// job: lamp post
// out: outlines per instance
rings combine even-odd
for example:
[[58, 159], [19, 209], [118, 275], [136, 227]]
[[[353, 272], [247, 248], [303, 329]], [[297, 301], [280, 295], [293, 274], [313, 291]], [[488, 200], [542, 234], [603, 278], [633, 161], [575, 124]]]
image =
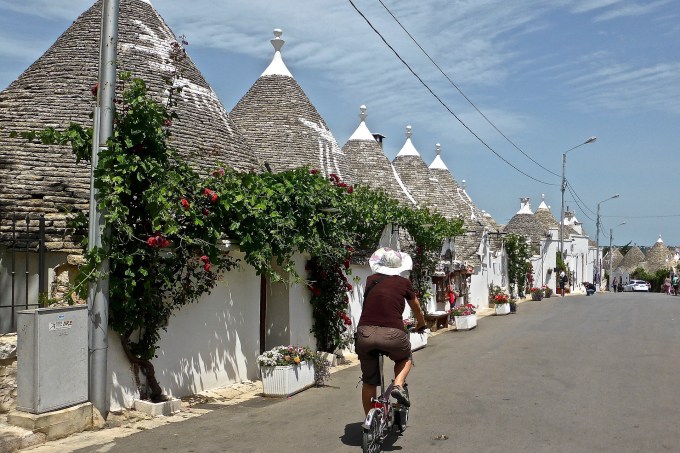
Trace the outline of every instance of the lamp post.
[[[609, 275], [609, 282], [610, 292], [611, 290], [612, 285], [611, 284], [612, 280], [613, 264], [613, 252], [612, 248], [613, 230], [615, 227], [614, 228], [610, 228], [609, 247], [609, 255], [610, 253], [609, 266], [610, 270]], [[626, 222], [625, 221], [615, 226], [618, 227], [626, 224]]]
[[598, 281], [593, 282], [597, 287], [601, 287], [600, 262], [599, 237], [600, 229], [600, 205], [605, 202], [619, 197], [619, 194], [616, 194], [602, 201], [597, 204], [596, 235], [596, 263], [595, 276], [597, 277], [593, 279]]
[[562, 173], [561, 196], [561, 204], [560, 239], [560, 253], [563, 259], [564, 257], [563, 240], [564, 218], [564, 196], [566, 188], [566, 178], [565, 174], [566, 164], [566, 157], [567, 153], [571, 151], [584, 145], [589, 144], [597, 140], [597, 136], [592, 136], [582, 143], [569, 149], [563, 153], [562, 166]]

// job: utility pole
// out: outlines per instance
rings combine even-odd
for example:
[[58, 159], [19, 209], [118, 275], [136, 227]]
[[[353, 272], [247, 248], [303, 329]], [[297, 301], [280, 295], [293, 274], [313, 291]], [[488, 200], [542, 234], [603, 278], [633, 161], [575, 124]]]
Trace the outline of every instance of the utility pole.
[[[115, 111], [114, 101], [116, 81], [119, 4], [121, 0], [104, 0], [102, 4], [102, 18], [98, 88], [98, 106], [95, 110], [95, 116], [91, 165], [91, 182], [88, 250], [105, 247], [105, 242], [101, 239], [106, 233], [105, 217], [106, 212], [99, 208], [99, 195], [94, 186], [94, 176], [99, 160], [99, 151], [107, 147], [108, 140], [113, 134], [113, 122]], [[108, 278], [109, 264], [108, 259], [103, 259], [98, 270], [104, 276], [89, 287], [88, 300], [88, 308], [90, 320], [89, 331], [89, 399], [105, 420], [108, 416], [109, 406], [107, 362], [108, 344], [108, 320], [109, 282]]]

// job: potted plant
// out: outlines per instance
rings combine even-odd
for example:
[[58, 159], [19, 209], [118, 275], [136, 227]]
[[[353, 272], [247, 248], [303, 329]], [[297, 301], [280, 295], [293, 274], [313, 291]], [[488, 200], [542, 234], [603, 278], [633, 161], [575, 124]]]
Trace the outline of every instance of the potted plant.
[[329, 376], [330, 363], [308, 347], [288, 345], [290, 346], [278, 346], [260, 355], [257, 359], [260, 370], [263, 386], [263, 392], [265, 396], [284, 397], [297, 393], [316, 384], [321, 385]]
[[516, 313], [517, 311], [517, 299], [513, 299], [515, 298], [509, 300], [510, 313]]
[[426, 346], [428, 337], [426, 332], [421, 333], [415, 332], [416, 323], [414, 318], [410, 317], [403, 320], [404, 325], [404, 329], [409, 333], [409, 338], [411, 346], [411, 350], [414, 351], [422, 348]]
[[542, 287], [543, 291], [543, 297], [548, 298], [552, 297], [553, 291], [549, 286], [544, 286]]
[[510, 296], [507, 294], [502, 292], [495, 295], [493, 299], [495, 306], [495, 311], [496, 315], [506, 315], [510, 313], [510, 305], [509, 300]]
[[456, 330], [469, 330], [477, 326], [477, 319], [476, 312], [477, 306], [470, 304], [464, 304], [453, 308], [451, 311], [451, 313], [455, 320]]
[[530, 290], [531, 297], [533, 301], [538, 301], [542, 300], [544, 294], [544, 290], [541, 288], [535, 287], [531, 287]]

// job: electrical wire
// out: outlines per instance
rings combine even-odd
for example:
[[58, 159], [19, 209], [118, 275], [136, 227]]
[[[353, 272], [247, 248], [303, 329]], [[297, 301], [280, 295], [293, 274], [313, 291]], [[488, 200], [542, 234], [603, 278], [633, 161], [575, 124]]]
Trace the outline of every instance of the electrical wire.
[[556, 186], [559, 184], [546, 182], [536, 178], [528, 174], [520, 169], [503, 157], [497, 152], [480, 137], [448, 107], [448, 105], [437, 95], [388, 42], [382, 35], [373, 25], [370, 21], [357, 7], [352, 0], [348, 0], [351, 5], [366, 22], [369, 26], [381, 39], [385, 44], [406, 67], [442, 106], [464, 127], [481, 143], [494, 154], [508, 165], [518, 172], [531, 179], [542, 184]]
[[468, 97], [434, 60], [429, 54], [418, 42], [386, 5], [384, 4], [383, 0], [377, 0], [395, 21], [416, 45], [430, 61], [449, 82], [478, 113], [509, 143], [526, 157], [541, 168], [555, 176], [561, 177], [560, 175], [545, 167], [530, 156], [504, 134]]
[[571, 186], [567, 183], [567, 188], [571, 194], [574, 198], [574, 200], [573, 200], [576, 204], [581, 210], [582, 214], [591, 221], [595, 222], [595, 220], [586, 214], [586, 211], [579, 201], [580, 199], [573, 191]]
[[576, 194], [574, 187], [567, 181], [568, 186], [570, 186], [573, 192], [573, 193], [578, 200], [581, 201], [587, 210], [594, 215], [597, 216], [597, 213], [588, 207], [584, 201]]

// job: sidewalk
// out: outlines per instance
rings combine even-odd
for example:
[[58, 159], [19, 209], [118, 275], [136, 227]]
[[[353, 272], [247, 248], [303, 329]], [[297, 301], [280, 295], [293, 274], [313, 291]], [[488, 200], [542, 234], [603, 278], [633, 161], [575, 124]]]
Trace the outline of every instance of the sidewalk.
[[[262, 393], [261, 381], [246, 381], [241, 383], [188, 396], [181, 399], [181, 408], [179, 413], [171, 416], [152, 417], [133, 410], [110, 413], [103, 428], [74, 434], [61, 440], [45, 441], [46, 436], [6, 424], [8, 414], [0, 414], [0, 453], [9, 453], [19, 451], [29, 451], [33, 453], [66, 453], [89, 447], [105, 445], [117, 439], [131, 435], [142, 430], [146, 430], [173, 423], [181, 422], [213, 411], [215, 409], [204, 409], [197, 406], [206, 404], [224, 406], [232, 406], [254, 398], [260, 397]], [[353, 354], [346, 354], [341, 364], [330, 369], [332, 374], [358, 365], [358, 358]], [[476, 311], [479, 319], [495, 314], [494, 308], [481, 308]], [[433, 337], [454, 330], [456, 328], [443, 328], [429, 334]], [[518, 300], [521, 303], [531, 299]]]

